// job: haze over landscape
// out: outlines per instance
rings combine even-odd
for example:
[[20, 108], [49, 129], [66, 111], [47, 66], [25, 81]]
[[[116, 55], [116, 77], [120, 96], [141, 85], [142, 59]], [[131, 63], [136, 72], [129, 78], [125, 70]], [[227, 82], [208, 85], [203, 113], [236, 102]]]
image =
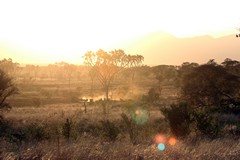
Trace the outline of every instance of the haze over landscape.
[[210, 59], [215, 59], [219, 62], [224, 60], [225, 58], [240, 59], [238, 44], [239, 39], [235, 38], [239, 24], [239, 11], [238, 6], [239, 2], [235, 0], [225, 1], [192, 1], [188, 0], [178, 1], [158, 1], [154, 0], [146, 1], [111, 1], [107, 0], [99, 1], [50, 1], [43, 1], [35, 2], [27, 0], [21, 1], [10, 0], [10, 1], [1, 2], [0, 9], [0, 58], [11, 58], [15, 61], [26, 64], [43, 64], [54, 63], [60, 61], [65, 61], [69, 63], [81, 64], [83, 54], [90, 50], [96, 51], [101, 48], [105, 50], [122, 49], [128, 54], [142, 54], [145, 58], [144, 63], [149, 65], [166, 64], [178, 65], [186, 61], [192, 61], [200, 63], [204, 63]]
[[0, 159], [30, 160], [37, 159], [60, 160], [150, 160], [154, 159], [175, 160], [234, 160], [240, 158], [240, 19], [239, 0], [84, 0], [10, 0], [0, 1]]

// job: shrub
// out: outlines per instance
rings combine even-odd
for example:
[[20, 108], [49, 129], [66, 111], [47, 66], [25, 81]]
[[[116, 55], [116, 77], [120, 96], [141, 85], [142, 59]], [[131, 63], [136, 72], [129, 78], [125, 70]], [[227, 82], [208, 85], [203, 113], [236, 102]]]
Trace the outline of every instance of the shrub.
[[102, 126], [103, 136], [110, 140], [110, 141], [115, 142], [117, 138], [117, 137], [120, 132], [118, 128], [115, 124], [115, 123], [108, 120], [102, 120], [104, 121], [100, 121], [100, 122]]
[[89, 133], [93, 135], [93, 136], [97, 136], [98, 135], [100, 130], [101, 130], [101, 128], [98, 124], [94, 123], [95, 124], [91, 123], [88, 119], [84, 119], [80, 120], [77, 124], [77, 129], [78, 133], [85, 133], [89, 134]]
[[124, 123], [124, 126], [126, 130], [129, 135], [131, 143], [134, 145], [138, 144], [137, 143], [137, 138], [139, 131], [137, 125], [133, 120], [133, 119], [128, 117], [126, 114], [122, 113], [121, 115], [123, 123]]
[[216, 136], [220, 135], [221, 131], [222, 128], [220, 124], [217, 116], [213, 114], [208, 114], [205, 112], [194, 112], [194, 121], [195, 119], [197, 129], [203, 134], [206, 135], [211, 138], [215, 138]]
[[146, 98], [148, 98], [148, 102], [151, 103], [153, 103], [159, 101], [159, 97], [160, 95], [154, 88], [150, 88], [152, 89], [149, 89], [148, 93], [148, 97]]
[[1, 137], [5, 136], [10, 128], [10, 123], [9, 125], [8, 121], [7, 121], [3, 118], [4, 117], [0, 115], [0, 137]]
[[69, 140], [72, 135], [73, 128], [73, 124], [72, 120], [71, 120], [67, 118], [64, 124], [63, 123], [63, 128], [62, 133], [65, 139]]
[[183, 137], [187, 136], [190, 132], [190, 125], [192, 121], [191, 110], [187, 103], [181, 103], [177, 105], [176, 104], [172, 104], [169, 108], [162, 108], [160, 109], [164, 115], [167, 120], [168, 120], [170, 127], [171, 130], [174, 135], [178, 137]]
[[49, 139], [49, 133], [48, 128], [47, 126], [40, 123], [30, 123], [29, 125], [25, 126], [24, 131], [26, 135], [26, 138], [29, 140], [38, 142], [44, 140]]

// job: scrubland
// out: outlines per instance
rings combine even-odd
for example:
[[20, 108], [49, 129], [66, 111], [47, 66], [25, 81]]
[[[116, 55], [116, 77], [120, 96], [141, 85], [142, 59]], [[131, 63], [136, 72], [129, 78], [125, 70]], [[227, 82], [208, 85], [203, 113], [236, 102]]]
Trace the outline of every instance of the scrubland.
[[[155, 103], [151, 103], [147, 101], [151, 95], [156, 93], [150, 91], [152, 87], [156, 89], [159, 83], [151, 73], [145, 77], [137, 75], [133, 86], [129, 87], [129, 82], [123, 77], [118, 77], [112, 85], [110, 95], [110, 101], [103, 100], [104, 94], [100, 84], [96, 81], [92, 84], [90, 79], [83, 75], [80, 80], [74, 79], [69, 83], [61, 79], [37, 78], [29, 83], [25, 83], [31, 79], [18, 78], [17, 83], [20, 93], [9, 98], [8, 101], [13, 107], [11, 110], [5, 111], [0, 120], [1, 127], [0, 140], [0, 159], [32, 160], [43, 159], [63, 160], [68, 159], [84, 160], [91, 159], [116, 159], [146, 160], [150, 159], [171, 160], [215, 159], [238, 160], [240, 156], [240, 144], [239, 133], [235, 132], [236, 124], [228, 125], [214, 136], [210, 136], [202, 134], [190, 126], [186, 126], [192, 130], [187, 136], [178, 136], [174, 135], [173, 129], [161, 108], [168, 107], [179, 100], [179, 91], [171, 85], [172, 81], [167, 81], [161, 85], [161, 94]], [[224, 118], [232, 122], [240, 117], [226, 115]], [[163, 144], [165, 148], [159, 148], [159, 143]], [[174, 143], [170, 142], [170, 139], [174, 139]], [[179, 116], [176, 111], [176, 118]]]

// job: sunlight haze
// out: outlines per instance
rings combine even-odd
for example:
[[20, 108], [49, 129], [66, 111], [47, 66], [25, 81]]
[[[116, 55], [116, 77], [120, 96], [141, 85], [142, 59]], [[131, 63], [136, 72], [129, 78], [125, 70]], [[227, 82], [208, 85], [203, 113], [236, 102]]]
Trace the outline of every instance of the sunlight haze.
[[[204, 0], [199, 1], [189, 0], [174, 1], [174, 0], [163, 1], [157, 0], [123, 0], [119, 1], [113, 0], [100, 0], [77, 1], [43, 0], [39, 1], [25, 0], [20, 1], [16, 0], [0, 1], [0, 58], [11, 58], [22, 63], [35, 63], [40, 64], [53, 63], [59, 61], [66, 61], [72, 63], [82, 63], [82, 58], [83, 54], [90, 50], [94, 51], [101, 48], [105, 50], [124, 48], [127, 54], [138, 54], [136, 53], [129, 53], [130, 49], [123, 45], [132, 40], [150, 33], [159, 32], [166, 32], [178, 38], [191, 37], [202, 35], [208, 35], [216, 38], [237, 33], [236, 27], [240, 25], [239, 1], [235, 0], [214, 0], [210, 1]], [[148, 58], [148, 53], [141, 53], [145, 58], [148, 63], [152, 63]]]

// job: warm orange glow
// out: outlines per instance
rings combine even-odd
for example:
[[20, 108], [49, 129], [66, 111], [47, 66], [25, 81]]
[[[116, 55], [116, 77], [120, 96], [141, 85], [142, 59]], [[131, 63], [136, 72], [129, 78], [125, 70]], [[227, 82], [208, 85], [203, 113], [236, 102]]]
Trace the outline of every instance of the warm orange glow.
[[142, 113], [141, 112], [137, 110], [135, 113], [137, 117], [138, 116]]
[[[105, 50], [118, 49], [127, 49], [126, 45], [121, 45], [129, 40], [151, 33], [160, 31], [169, 33], [177, 37], [181, 37], [201, 35], [206, 35], [218, 36], [232, 34], [236, 33], [235, 27], [239, 27], [239, 1], [210, 1], [204, 0], [196, 2], [191, 0], [173, 1], [174, 0], [164, 1], [155, 0], [131, 1], [127, 0], [115, 1], [110, 0], [92, 1], [59, 1], [55, 0], [49, 1], [38, 1], [27, 0], [25, 1], [14, 1], [14, 6], [11, 1], [1, 2], [0, 11], [1, 18], [0, 33], [0, 46], [3, 43], [9, 43], [12, 47], [17, 47], [24, 51], [24, 58], [19, 51], [4, 53], [17, 61], [24, 59], [29, 63], [46, 63], [60, 61], [65, 61], [71, 63], [79, 63], [83, 54], [90, 50], [97, 50], [101, 48]], [[142, 53], [146, 55], [150, 52], [144, 53], [139, 49], [130, 54]], [[0, 47], [0, 53], [2, 52]]]
[[160, 134], [158, 134], [157, 136], [156, 134], [154, 141], [156, 144], [165, 143], [166, 141], [166, 137]]
[[169, 142], [170, 145], [175, 145], [176, 143], [176, 139], [173, 137], [171, 137], [168, 142]]

